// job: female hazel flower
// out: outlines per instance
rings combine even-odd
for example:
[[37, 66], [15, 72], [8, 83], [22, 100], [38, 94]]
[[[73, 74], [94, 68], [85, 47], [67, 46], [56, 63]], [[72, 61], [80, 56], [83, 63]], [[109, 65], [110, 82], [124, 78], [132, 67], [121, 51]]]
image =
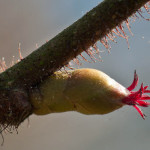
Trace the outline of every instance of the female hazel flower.
[[31, 96], [31, 101], [34, 109], [34, 113], [38, 115], [43, 115], [51, 113], [59, 112], [72, 111], [76, 111], [87, 115], [94, 114], [105, 114], [113, 111], [120, 108], [125, 105], [132, 105], [139, 112], [143, 119], [145, 119], [145, 115], [142, 112], [138, 106], [146, 107], [150, 105], [150, 103], [143, 100], [149, 100], [150, 96], [149, 96], [144, 93], [150, 93], [150, 90], [147, 90], [148, 86], [143, 87], [143, 83], [140, 88], [137, 92], [131, 91], [136, 87], [138, 83], [138, 77], [135, 71], [133, 83], [127, 88], [126, 88], [104, 73], [98, 70], [85, 68], [87, 69], [79, 69], [71, 71], [65, 72], [56, 72], [45, 81], [39, 85], [40, 86], [32, 91]]
[[131, 85], [127, 88], [130, 92], [130, 94], [126, 97], [122, 99], [122, 102], [128, 105], [131, 105], [139, 112], [143, 119], [145, 119], [145, 115], [138, 106], [147, 107], [150, 105], [150, 103], [145, 101], [142, 100], [150, 100], [150, 96], [145, 94], [146, 93], [150, 93], [150, 90], [147, 90], [148, 86], [143, 87], [143, 82], [141, 85], [140, 89], [137, 91], [131, 91], [137, 86], [138, 82], [138, 75], [136, 74], [136, 70], [134, 74], [134, 79]]

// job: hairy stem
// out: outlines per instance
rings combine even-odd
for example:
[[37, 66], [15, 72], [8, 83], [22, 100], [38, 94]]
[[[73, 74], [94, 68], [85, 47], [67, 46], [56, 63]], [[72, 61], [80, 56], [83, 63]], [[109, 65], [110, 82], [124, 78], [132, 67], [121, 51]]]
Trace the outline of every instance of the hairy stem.
[[110, 32], [114, 28], [125, 20], [134, 13], [148, 1], [148, 0], [105, 0], [85, 15], [80, 19], [64, 30], [59, 34], [55, 37], [43, 45], [24, 59], [19, 63], [7, 70], [0, 75], [0, 82], [4, 82], [9, 81], [10, 84], [15, 85], [21, 84], [21, 86], [30, 87], [28, 86], [36, 85], [42, 80], [46, 77], [50, 75], [54, 72], [62, 67], [82, 52], [86, 50], [96, 42]]

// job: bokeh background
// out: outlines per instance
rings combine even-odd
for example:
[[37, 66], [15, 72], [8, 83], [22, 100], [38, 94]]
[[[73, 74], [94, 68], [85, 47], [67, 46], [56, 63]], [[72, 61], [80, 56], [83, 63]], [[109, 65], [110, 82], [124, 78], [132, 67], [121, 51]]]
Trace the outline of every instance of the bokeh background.
[[[28, 127], [28, 123], [26, 120], [18, 130], [18, 135], [15, 131], [13, 134], [4, 134], [5, 144], [0, 149], [5, 150], [50, 150], [99, 150], [123, 150], [130, 149], [134, 150], [149, 149], [150, 145], [150, 108], [143, 109], [148, 118], [144, 121], [133, 107], [125, 106], [119, 110], [105, 115], [93, 115], [89, 116], [74, 112], [68, 112], [48, 115], [42, 117], [34, 115], [30, 116], [30, 127]], [[65, 28], [84, 15], [88, 11], [102, 1], [100, 0], [25, 0], [0, 0], [0, 58], [4, 57], [8, 65], [14, 55], [17, 60], [18, 56], [18, 43], [21, 43], [22, 54], [24, 57], [30, 54], [34, 50], [36, 49], [36, 45], [40, 46], [48, 40], [55, 36]], [[101, 54], [103, 61], [91, 64], [83, 62], [82, 67], [89, 67], [102, 70], [120, 83], [127, 87], [132, 81], [135, 68], [140, 78], [140, 83], [144, 82], [146, 85], [150, 84], [150, 22], [140, 19], [133, 23], [132, 22], [131, 29], [134, 34], [133, 38], [127, 30], [129, 37], [130, 48], [128, 51], [128, 46], [125, 40], [120, 38], [117, 39], [117, 44], [113, 43], [110, 55], [104, 47], [100, 46]], [[2, 140], [0, 136], [0, 144]]]

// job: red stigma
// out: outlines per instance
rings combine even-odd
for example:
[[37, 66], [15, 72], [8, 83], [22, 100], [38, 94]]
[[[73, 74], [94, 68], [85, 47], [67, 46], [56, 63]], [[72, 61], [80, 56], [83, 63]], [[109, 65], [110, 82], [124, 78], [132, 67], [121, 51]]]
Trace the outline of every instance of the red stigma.
[[143, 100], [150, 100], [150, 96], [145, 94], [146, 93], [150, 93], [150, 90], [147, 90], [148, 86], [146, 86], [144, 87], [142, 82], [140, 89], [137, 91], [131, 91], [137, 86], [138, 82], [139, 78], [138, 80], [138, 75], [136, 74], [136, 70], [134, 74], [134, 79], [131, 85], [127, 88], [130, 92], [130, 94], [122, 100], [122, 102], [128, 105], [132, 105], [139, 113], [142, 117], [144, 119], [145, 119], [145, 115], [142, 111], [138, 106], [147, 107], [150, 105], [150, 103]]

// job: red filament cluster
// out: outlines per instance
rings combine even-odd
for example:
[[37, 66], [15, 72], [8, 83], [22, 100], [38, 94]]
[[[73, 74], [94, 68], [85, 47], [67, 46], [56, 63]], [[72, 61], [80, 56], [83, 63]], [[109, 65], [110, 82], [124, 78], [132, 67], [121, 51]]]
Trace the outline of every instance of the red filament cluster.
[[130, 94], [122, 100], [122, 102], [128, 105], [131, 105], [139, 112], [143, 119], [145, 119], [145, 115], [142, 111], [138, 106], [147, 107], [150, 105], [150, 103], [146, 101], [143, 100], [150, 100], [150, 96], [145, 94], [146, 93], [150, 93], [150, 90], [147, 90], [148, 86], [146, 86], [144, 87], [142, 82], [140, 89], [137, 91], [131, 91], [137, 86], [138, 82], [139, 78], [138, 80], [138, 75], [136, 74], [136, 70], [134, 74], [134, 79], [131, 85], [127, 88], [130, 92]]

